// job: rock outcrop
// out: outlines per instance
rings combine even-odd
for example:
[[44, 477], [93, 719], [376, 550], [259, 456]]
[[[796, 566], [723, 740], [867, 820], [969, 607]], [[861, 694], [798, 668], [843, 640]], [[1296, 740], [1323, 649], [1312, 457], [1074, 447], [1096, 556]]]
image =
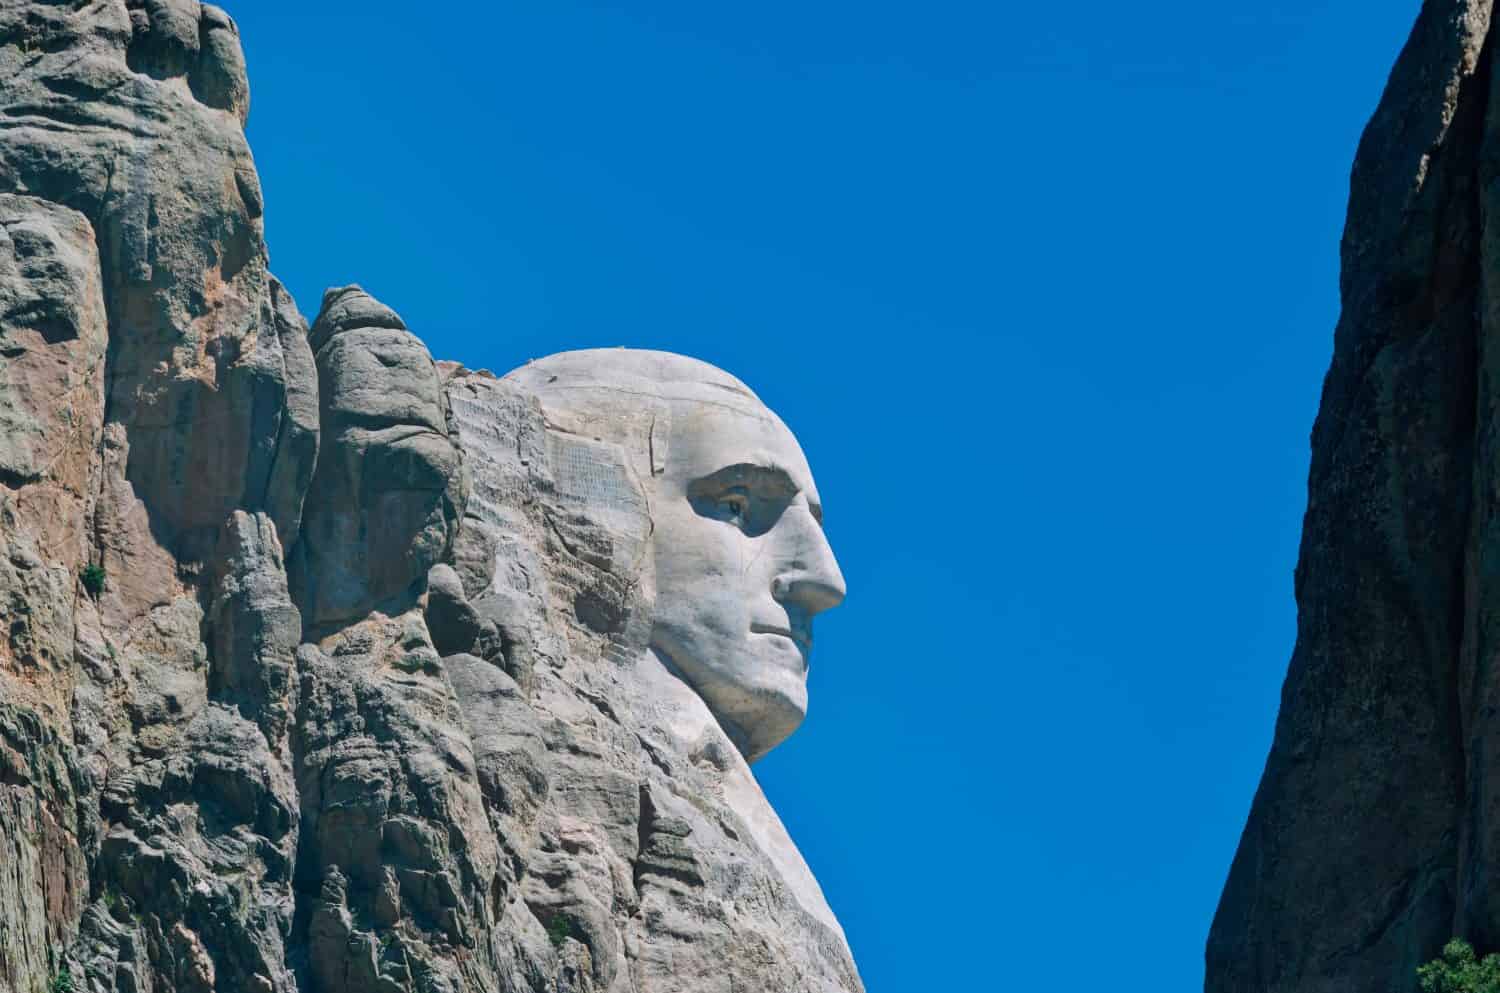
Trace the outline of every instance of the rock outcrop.
[[651, 594], [639, 575], [645, 539], [556, 486], [558, 447], [536, 396], [514, 382], [438, 362], [394, 311], [355, 286], [330, 290], [311, 329], [268, 268], [260, 188], [243, 130], [250, 93], [234, 21], [196, 0], [9, 0], [0, 4], [0, 699], [0, 991], [328, 993], [862, 991], [842, 933], [731, 740], [699, 698], [649, 654]]
[[1500, 103], [1491, 0], [1427, 0], [1358, 149], [1342, 251], [1342, 314], [1313, 437], [1308, 505], [1297, 577], [1298, 637], [1284, 687], [1274, 744], [1208, 940], [1206, 989], [1212, 993], [1319, 993], [1417, 990], [1416, 969], [1457, 934], [1484, 951], [1500, 950], [1500, 523], [1500, 189]]

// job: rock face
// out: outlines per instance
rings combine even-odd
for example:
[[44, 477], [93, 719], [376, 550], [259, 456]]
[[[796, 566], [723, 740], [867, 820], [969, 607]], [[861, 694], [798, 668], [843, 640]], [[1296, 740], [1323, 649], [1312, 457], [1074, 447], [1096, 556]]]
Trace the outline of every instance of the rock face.
[[[554, 356], [500, 380], [455, 370], [447, 383], [455, 427], [474, 484], [454, 559], [476, 566], [461, 573], [438, 566], [432, 587], [451, 591], [428, 601], [429, 624], [463, 650], [442, 660], [473, 736], [475, 761], [500, 845], [508, 854], [503, 883], [557, 943], [564, 974], [578, 976], [579, 988], [665, 991], [862, 990], [842, 933], [813, 879], [757, 785], [736, 742], [700, 692], [652, 648], [671, 600], [650, 547], [654, 538], [711, 552], [665, 510], [675, 460], [663, 447], [689, 451], [702, 386], [686, 377], [730, 377], [678, 356], [615, 350]], [[591, 412], [613, 410], [612, 398], [581, 402], [559, 383], [589, 391], [636, 383], [631, 366], [670, 362], [673, 382], [688, 382], [687, 400], [640, 410], [638, 435], [616, 416], [594, 436], [574, 434]], [[762, 559], [796, 555], [804, 583], [818, 566], [793, 506], [772, 529], [739, 531], [709, 517], [698, 518], [734, 542], [764, 540]], [[715, 450], [714, 463], [743, 464], [736, 448]], [[687, 431], [663, 428], [673, 407]], [[566, 377], [581, 367], [590, 369], [587, 387]], [[667, 400], [674, 389], [660, 383], [654, 395]], [[634, 447], [607, 440], [634, 435]], [[729, 398], [715, 382], [715, 405]], [[529, 961], [540, 946], [522, 946]], [[769, 638], [746, 633], [752, 646]]]
[[[396, 313], [355, 286], [330, 290], [311, 329], [267, 268], [260, 188], [243, 132], [250, 94], [234, 21], [198, 0], [0, 1], [0, 744], [0, 991], [329, 993], [862, 991], [840, 928], [746, 765], [800, 722], [811, 616], [842, 598], [842, 581], [816, 525], [817, 498], [791, 435], [741, 386], [732, 387], [751, 436], [784, 449], [787, 479], [750, 478], [738, 462], [715, 469], [713, 494], [667, 457], [704, 449], [668, 422], [697, 423], [664, 397], [643, 400], [617, 420], [646, 428], [644, 456], [576, 433], [582, 415], [524, 369], [506, 380], [437, 362]], [[622, 352], [589, 358], [590, 367], [673, 369], [723, 390], [730, 377], [685, 359]], [[706, 556], [756, 544], [777, 552], [738, 587]], [[734, 651], [704, 652], [708, 628], [739, 611], [751, 617]], [[749, 682], [770, 672], [755, 661], [775, 662], [776, 693]]]
[[1206, 989], [1212, 993], [1416, 990], [1416, 966], [1433, 958], [1450, 935], [1464, 936], [1483, 951], [1500, 950], [1500, 546], [1500, 188], [1500, 99], [1490, 0], [1427, 0], [1357, 153], [1343, 247], [1342, 313], [1313, 439], [1308, 506], [1296, 583], [1300, 622], [1270, 757], [1208, 939]]

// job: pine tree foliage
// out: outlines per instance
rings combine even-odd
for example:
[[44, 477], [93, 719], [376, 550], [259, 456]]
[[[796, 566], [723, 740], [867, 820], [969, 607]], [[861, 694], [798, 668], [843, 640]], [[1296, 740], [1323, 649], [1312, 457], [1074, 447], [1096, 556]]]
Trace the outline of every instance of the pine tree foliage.
[[1417, 969], [1421, 993], [1500, 993], [1500, 954], [1491, 954], [1480, 959], [1470, 945], [1461, 939], [1455, 938], [1445, 946], [1441, 957]]

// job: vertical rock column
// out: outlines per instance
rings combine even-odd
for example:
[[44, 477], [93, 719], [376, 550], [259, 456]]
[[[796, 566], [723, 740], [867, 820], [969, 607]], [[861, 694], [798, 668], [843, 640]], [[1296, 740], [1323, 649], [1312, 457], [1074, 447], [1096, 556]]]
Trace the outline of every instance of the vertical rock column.
[[306, 533], [297, 550], [299, 564], [294, 577], [306, 624], [313, 630], [358, 620], [377, 607], [393, 614], [410, 607], [422, 591], [428, 570], [448, 554], [463, 511], [464, 490], [461, 460], [448, 435], [448, 409], [436, 368], [425, 346], [391, 310], [355, 286], [328, 291], [310, 337], [318, 372], [324, 445], [309, 495]]
[[446, 667], [435, 650], [423, 614], [429, 570], [449, 556], [465, 503], [464, 467], [449, 434], [448, 412], [437, 369], [425, 348], [395, 313], [355, 286], [329, 291], [311, 336], [319, 375], [323, 445], [296, 554], [295, 587], [308, 638], [298, 655], [299, 702], [294, 739], [303, 827], [298, 870], [297, 967], [313, 989], [333, 993], [391, 990], [505, 990], [497, 975], [499, 851], [485, 814], [473, 750]]
[[1427, 0], [1359, 147], [1342, 250], [1342, 314], [1313, 437], [1308, 505], [1296, 578], [1298, 637], [1286, 680], [1272, 750], [1209, 936], [1206, 989], [1214, 993], [1297, 993], [1416, 989], [1416, 969], [1457, 932], [1491, 944], [1499, 937], [1492, 879], [1500, 852], [1488, 836], [1500, 770], [1488, 761], [1500, 723], [1488, 698], [1489, 604], [1500, 592], [1491, 560], [1495, 413], [1488, 383], [1499, 326], [1488, 316], [1498, 255], [1490, 249], [1488, 163], [1497, 150], [1486, 138], [1492, 55], [1489, 0]]
[[[237, 32], [225, 13], [192, 0], [130, 0], [83, 4], [18, 1], [0, 7], [0, 435], [0, 590], [8, 641], [0, 651], [0, 767], [0, 986], [31, 992], [67, 969], [77, 985], [104, 990], [288, 989], [281, 935], [288, 926], [296, 807], [278, 712], [291, 713], [289, 672], [300, 621], [290, 623], [278, 542], [294, 538], [317, 444], [316, 384], [303, 321], [267, 270], [260, 187], [243, 131], [249, 96]], [[268, 613], [259, 628], [230, 606], [247, 596]]]
[[83, 581], [90, 556], [95, 457], [102, 432], [107, 324], [93, 227], [80, 213], [36, 197], [0, 194], [0, 624], [0, 909], [0, 988], [32, 989], [55, 973], [88, 897], [88, 860], [96, 839], [97, 816], [90, 808], [93, 787], [78, 763], [71, 723], [76, 610], [89, 596]]

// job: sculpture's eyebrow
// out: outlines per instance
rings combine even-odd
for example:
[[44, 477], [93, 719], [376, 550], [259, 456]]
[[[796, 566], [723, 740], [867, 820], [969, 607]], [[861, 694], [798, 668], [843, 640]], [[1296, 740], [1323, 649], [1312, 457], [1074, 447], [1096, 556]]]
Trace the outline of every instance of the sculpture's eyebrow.
[[754, 486], [784, 491], [789, 498], [800, 490], [788, 470], [772, 462], [743, 462], [723, 467], [689, 484], [690, 495], [733, 486]]
[[[704, 498], [735, 486], [743, 486], [769, 498], [790, 502], [801, 490], [791, 471], [773, 461], [744, 462], [726, 466], [691, 482], [687, 488], [690, 499]], [[822, 508], [820, 503], [810, 497], [808, 501], [809, 508], [817, 523], [822, 524]]]
[[[750, 468], [775, 476], [786, 488], [788, 500], [799, 492], [804, 492], [802, 487], [795, 482], [792, 472], [773, 461], [768, 460], [760, 463], [750, 463]], [[807, 491], [807, 503], [810, 512], [820, 527], [823, 523], [823, 508], [814, 491]]]

